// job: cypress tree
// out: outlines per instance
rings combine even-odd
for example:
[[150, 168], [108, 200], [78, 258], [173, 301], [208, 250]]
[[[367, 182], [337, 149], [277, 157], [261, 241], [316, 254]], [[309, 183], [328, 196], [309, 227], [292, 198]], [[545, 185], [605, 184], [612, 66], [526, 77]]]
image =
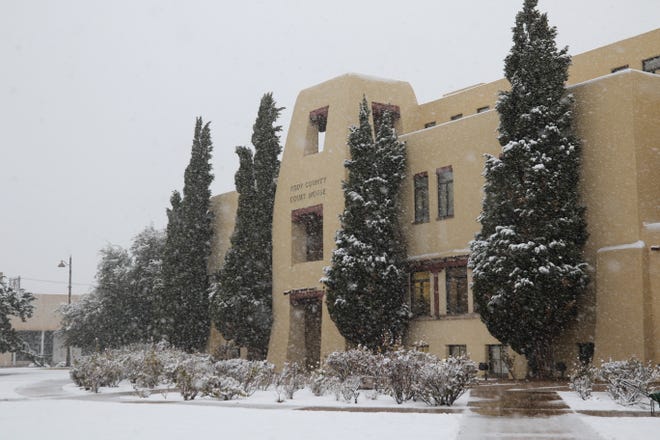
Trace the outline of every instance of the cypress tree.
[[172, 197], [172, 208], [168, 213], [168, 223], [164, 262], [164, 290], [163, 297], [167, 300], [161, 320], [163, 324], [164, 336], [174, 345], [187, 351], [204, 350], [210, 329], [207, 264], [211, 249], [212, 225], [212, 213], [210, 209], [210, 185], [213, 179], [210, 163], [212, 148], [209, 123], [203, 124], [202, 118], [197, 118], [195, 128], [190, 161], [185, 171], [183, 194], [181, 199], [175, 191]]
[[248, 348], [248, 356], [253, 359], [266, 358], [272, 321], [272, 230], [273, 206], [280, 163], [278, 157], [281, 151], [278, 133], [282, 127], [274, 125], [282, 109], [277, 107], [270, 92], [262, 97], [253, 130], [252, 141], [255, 149], [254, 158], [249, 148], [239, 146], [236, 151], [241, 165], [235, 177], [236, 190], [239, 194], [236, 225], [231, 240], [231, 247], [226, 256], [223, 267], [219, 273], [213, 303], [213, 313], [216, 326], [226, 339], [234, 340], [237, 344]]
[[552, 343], [566, 328], [576, 313], [576, 303], [588, 284], [587, 266], [583, 260], [582, 248], [587, 238], [584, 210], [579, 199], [578, 185], [582, 146], [574, 134], [572, 117], [573, 97], [566, 93], [565, 87], [570, 61], [566, 48], [558, 50], [555, 43], [556, 29], [548, 24], [547, 16], [536, 9], [537, 0], [526, 0], [513, 29], [513, 46], [505, 61], [505, 74], [511, 85], [511, 90], [501, 93], [496, 107], [500, 115], [499, 138], [502, 149], [499, 157], [487, 156], [485, 167], [485, 196], [480, 217], [481, 231], [471, 245], [470, 266], [473, 270], [473, 291], [482, 319], [492, 334], [501, 341], [527, 357], [531, 373], [537, 376], [546, 376], [552, 373]]
[[336, 248], [333, 252], [331, 265], [325, 269], [326, 277], [322, 280], [327, 287], [327, 304], [330, 315], [343, 337], [353, 344], [360, 344], [374, 350], [383, 349], [399, 339], [405, 331], [410, 315], [405, 299], [407, 280], [405, 259], [406, 249], [398, 219], [400, 211], [399, 192], [404, 176], [406, 161], [405, 144], [398, 141], [389, 115], [386, 113], [378, 124], [378, 132], [374, 141], [371, 128], [367, 101], [364, 97], [359, 109], [359, 126], [351, 128], [348, 141], [351, 159], [344, 162], [348, 172], [348, 180], [343, 183], [345, 206], [341, 219], [341, 227], [336, 236]]

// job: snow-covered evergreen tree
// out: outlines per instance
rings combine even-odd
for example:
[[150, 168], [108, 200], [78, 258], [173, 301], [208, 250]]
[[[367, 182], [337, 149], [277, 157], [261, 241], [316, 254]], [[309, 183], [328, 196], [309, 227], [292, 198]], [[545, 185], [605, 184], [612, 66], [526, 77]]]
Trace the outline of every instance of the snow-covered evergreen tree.
[[[209, 278], [207, 274], [207, 263], [211, 252], [212, 224], [212, 212], [210, 208], [210, 185], [213, 179], [210, 162], [212, 150], [212, 146], [209, 123], [203, 124], [202, 118], [197, 118], [195, 128], [190, 161], [185, 171], [184, 179], [183, 198], [179, 202], [173, 194], [173, 205], [167, 216], [176, 221], [176, 226], [167, 229], [168, 237], [164, 260], [164, 297], [170, 303], [164, 306], [166, 314], [160, 318], [165, 322], [164, 335], [175, 346], [187, 351], [204, 350], [208, 338], [210, 325], [209, 308]], [[170, 237], [170, 232], [175, 235]]]
[[0, 276], [0, 353], [7, 352], [22, 352], [25, 348], [25, 344], [18, 336], [11, 324], [11, 317], [13, 316], [25, 321], [32, 316], [33, 310], [32, 302], [34, 298], [32, 294], [22, 289], [16, 290], [6, 283], [5, 277]]
[[378, 132], [374, 141], [370, 124], [368, 104], [364, 97], [359, 109], [359, 126], [351, 128], [348, 143], [351, 159], [346, 161], [345, 165], [348, 171], [348, 179], [343, 185], [345, 208], [341, 218], [341, 227], [336, 236], [336, 248], [333, 252], [331, 265], [325, 269], [326, 277], [322, 280], [327, 287], [327, 304], [330, 315], [342, 335], [353, 344], [360, 344], [372, 349], [385, 348], [404, 334], [410, 315], [405, 299], [407, 284], [406, 263], [406, 248], [398, 219], [400, 211], [399, 192], [404, 176], [406, 164], [405, 144], [398, 141], [390, 116], [387, 112], [378, 124]]
[[149, 341], [153, 339], [158, 317], [154, 306], [162, 289], [161, 257], [165, 239], [164, 234], [149, 226], [134, 238], [130, 252], [118, 246], [109, 245], [100, 251], [101, 257], [96, 274], [97, 286], [93, 292], [85, 296], [79, 301], [62, 307], [62, 331], [69, 344], [89, 350], [120, 347], [132, 343]]
[[224, 265], [219, 274], [212, 306], [214, 323], [226, 339], [233, 340], [240, 346], [248, 347], [248, 356], [253, 359], [262, 359], [266, 358], [272, 321], [272, 229], [273, 207], [280, 162], [278, 158], [281, 148], [278, 134], [282, 127], [274, 125], [282, 109], [277, 107], [270, 92], [262, 97], [253, 130], [252, 141], [255, 149], [254, 158], [249, 148], [239, 146], [236, 151], [240, 161], [240, 167], [235, 176], [236, 189], [239, 194], [236, 223], [231, 242], [231, 247], [225, 257]]
[[562, 333], [576, 313], [576, 302], [588, 284], [587, 266], [583, 260], [582, 248], [587, 237], [584, 213], [578, 192], [581, 146], [573, 131], [573, 98], [565, 90], [570, 58], [566, 48], [559, 50], [555, 44], [556, 29], [548, 24], [547, 16], [536, 9], [537, 0], [525, 0], [523, 8], [517, 15], [513, 35], [513, 46], [505, 61], [505, 74], [511, 85], [510, 91], [501, 93], [497, 108], [500, 115], [499, 140], [503, 150], [499, 157], [488, 156], [485, 167], [485, 196], [480, 217], [481, 231], [471, 245], [470, 265], [473, 270], [473, 291], [482, 319], [492, 334], [502, 342], [527, 357], [532, 374], [542, 377], [552, 373], [552, 342]]

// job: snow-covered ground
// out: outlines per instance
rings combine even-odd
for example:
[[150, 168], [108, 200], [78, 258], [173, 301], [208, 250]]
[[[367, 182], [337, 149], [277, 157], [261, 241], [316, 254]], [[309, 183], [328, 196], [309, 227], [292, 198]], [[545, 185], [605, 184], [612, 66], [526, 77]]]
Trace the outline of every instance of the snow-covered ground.
[[[375, 412], [337, 411], [338, 407], [356, 407], [356, 405], [336, 401], [333, 396], [316, 397], [306, 390], [296, 393], [293, 400], [278, 404], [274, 392], [259, 392], [247, 399], [224, 402], [207, 399], [183, 402], [177, 393], [171, 393], [165, 397], [158, 393], [145, 400], [121, 392], [131, 390], [130, 385], [124, 384], [118, 389], [102, 389], [99, 396], [80, 390], [70, 383], [67, 370], [27, 369], [0, 369], [0, 439], [83, 439], [92, 438], [100, 440], [132, 439], [161, 440], [214, 436], [241, 439], [380, 439], [456, 439], [471, 438], [465, 425], [476, 423], [488, 430], [503, 418], [489, 418], [472, 413], [467, 406], [469, 396], [465, 395], [455, 404], [456, 413], [387, 412], [387, 408], [428, 409], [424, 404], [412, 402], [397, 406], [390, 397], [380, 396], [375, 401], [362, 394], [358, 406]], [[578, 420], [587, 424], [603, 439], [619, 439], [656, 438], [660, 428], [660, 417], [597, 417], [580, 414], [570, 414], [552, 418], [554, 424], [561, 424], [563, 420]], [[621, 410], [605, 393], [594, 393], [594, 399], [584, 402], [572, 393], [559, 393], [574, 410]], [[539, 419], [509, 419], [508, 424], [523, 432], [538, 432]], [[499, 438], [498, 431], [483, 432], [483, 438]], [[318, 410], [299, 410], [303, 407], [314, 407]], [[637, 408], [642, 412], [648, 412], [648, 408]]]

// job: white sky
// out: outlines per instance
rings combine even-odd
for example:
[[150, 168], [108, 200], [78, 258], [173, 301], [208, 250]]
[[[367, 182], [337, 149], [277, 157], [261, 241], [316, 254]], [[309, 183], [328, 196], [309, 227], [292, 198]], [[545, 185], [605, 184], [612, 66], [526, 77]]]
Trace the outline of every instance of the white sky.
[[[0, 5], [0, 271], [10, 277], [23, 276], [22, 286], [36, 293], [65, 293], [68, 271], [56, 268], [59, 261], [73, 255], [73, 293], [86, 293], [93, 284], [99, 250], [109, 243], [128, 246], [133, 236], [150, 223], [164, 228], [170, 192], [182, 188], [196, 115], [212, 121], [214, 182], [211, 189], [214, 194], [233, 190], [233, 174], [237, 168], [234, 146], [248, 144], [261, 95], [272, 90], [279, 105], [287, 107], [279, 123], [286, 129], [298, 91], [349, 71], [409, 81], [421, 103], [439, 98], [442, 94], [476, 83], [494, 81], [502, 76], [503, 59], [511, 46], [511, 26], [523, 0], [421, 1], [361, 0], [296, 0], [223, 2], [217, 1], [107, 0], [1, 0]], [[660, 0], [541, 0], [539, 4], [559, 31], [559, 42], [575, 54], [657, 28], [660, 22]]]

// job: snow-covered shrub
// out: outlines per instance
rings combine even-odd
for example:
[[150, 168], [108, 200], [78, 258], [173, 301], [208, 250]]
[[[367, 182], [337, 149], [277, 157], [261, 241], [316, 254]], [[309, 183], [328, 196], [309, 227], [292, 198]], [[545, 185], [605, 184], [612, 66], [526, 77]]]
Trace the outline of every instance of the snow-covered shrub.
[[285, 363], [283, 368], [280, 374], [275, 377], [275, 389], [277, 397], [277, 403], [281, 402], [285, 399], [293, 399], [294, 393], [300, 389], [304, 388], [306, 380], [304, 372], [302, 368], [295, 362], [293, 364]]
[[351, 376], [373, 376], [376, 372], [376, 365], [379, 358], [366, 348], [358, 346], [357, 348], [341, 352], [334, 352], [328, 355], [324, 363], [323, 369], [327, 372], [327, 375], [336, 377], [342, 382]]
[[569, 385], [570, 389], [576, 392], [583, 400], [587, 400], [591, 398], [593, 387], [593, 383], [598, 376], [598, 369], [588, 364], [579, 362], [574, 366], [573, 370], [569, 376], [570, 381]]
[[204, 396], [209, 396], [223, 400], [230, 400], [239, 397], [243, 397], [247, 396], [241, 383], [235, 379], [227, 376], [223, 377], [215, 375], [209, 374], [202, 377], [200, 381], [200, 393]]
[[126, 354], [123, 358], [123, 364], [126, 378], [131, 382], [138, 396], [143, 397], [149, 397], [154, 389], [163, 382], [165, 381], [164, 374], [164, 367], [162, 359], [155, 345], [148, 345], [141, 349], [137, 349]]
[[123, 378], [123, 367], [120, 359], [108, 351], [101, 353], [95, 353], [89, 356], [86, 356], [74, 361], [74, 364], [70, 372], [71, 379], [79, 386], [85, 389], [97, 393], [100, 387], [116, 387]]
[[216, 361], [221, 361], [233, 359], [240, 358], [240, 348], [236, 346], [234, 342], [232, 341], [227, 343], [220, 345], [216, 348], [212, 354], [213, 359]]
[[328, 375], [324, 369], [320, 368], [312, 371], [308, 376], [308, 382], [307, 384], [311, 391], [316, 397], [321, 396], [334, 389], [333, 386], [333, 378], [336, 382], [337, 379]]
[[357, 376], [349, 376], [344, 381], [335, 383], [336, 389], [336, 396], [337, 398], [340, 394], [347, 403], [353, 402], [357, 404], [359, 393], [360, 386], [362, 381], [361, 377]]
[[651, 362], [645, 364], [634, 357], [626, 361], [613, 361], [602, 363], [600, 370], [600, 378], [606, 382], [607, 390], [608, 394], [618, 403], [624, 405], [631, 405], [639, 402], [643, 399], [646, 399], [650, 391], [649, 388], [650, 383], [659, 378], [660, 374], [658, 367], [654, 367]]
[[477, 365], [466, 356], [461, 356], [457, 357], [453, 357], [440, 361], [428, 359], [430, 360], [422, 364], [416, 376], [415, 394], [417, 398], [432, 406], [446, 405], [451, 406], [455, 401], [459, 397], [472, 385], [476, 383]]
[[251, 395], [258, 389], [266, 390], [273, 380], [275, 366], [267, 361], [251, 361], [243, 359], [228, 359], [230, 360], [219, 361], [215, 363], [215, 371], [218, 376], [231, 378], [237, 381], [246, 395]]
[[416, 392], [419, 372], [425, 364], [438, 361], [436, 357], [423, 352], [401, 349], [394, 352], [389, 353], [385, 365], [385, 374], [387, 378], [388, 390], [398, 404], [416, 397]]
[[190, 354], [179, 360], [172, 373], [172, 380], [179, 389], [179, 391], [184, 400], [193, 400], [201, 391], [209, 389], [209, 381], [215, 383], [215, 376], [209, 356], [196, 354]]

